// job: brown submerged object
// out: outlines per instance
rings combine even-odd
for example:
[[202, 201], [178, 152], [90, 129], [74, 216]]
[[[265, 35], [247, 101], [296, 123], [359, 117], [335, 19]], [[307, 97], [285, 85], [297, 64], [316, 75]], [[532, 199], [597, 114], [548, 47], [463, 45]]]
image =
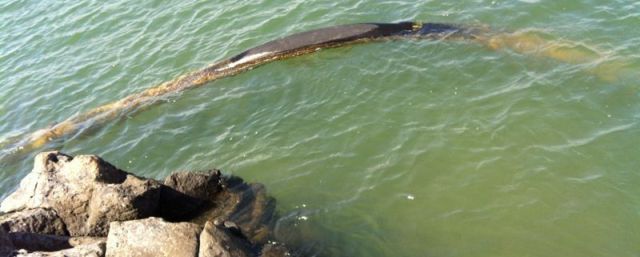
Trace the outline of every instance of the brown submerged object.
[[295, 34], [275, 40], [247, 50], [230, 58], [222, 60], [200, 70], [187, 74], [116, 101], [92, 109], [29, 135], [6, 149], [4, 154], [28, 151], [42, 147], [49, 141], [69, 135], [115, 118], [125, 112], [142, 108], [158, 101], [161, 97], [204, 85], [214, 80], [237, 74], [270, 62], [311, 53], [324, 49], [367, 42], [407, 38], [440, 40], [449, 39], [474, 41], [487, 46], [492, 49], [508, 48], [517, 52], [538, 54], [568, 62], [593, 57], [591, 52], [571, 50], [567, 51], [535, 35], [512, 33], [495, 33], [483, 28], [466, 27], [458, 25], [438, 23], [399, 22], [401, 23], [364, 23], [334, 26]]

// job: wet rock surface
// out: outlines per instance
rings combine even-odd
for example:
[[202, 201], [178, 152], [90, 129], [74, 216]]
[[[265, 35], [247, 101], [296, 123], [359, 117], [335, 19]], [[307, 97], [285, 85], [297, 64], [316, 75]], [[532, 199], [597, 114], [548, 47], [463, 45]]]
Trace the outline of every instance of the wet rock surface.
[[237, 177], [224, 176], [218, 169], [200, 173], [180, 171], [169, 175], [163, 182], [139, 177], [119, 169], [96, 156], [84, 155], [73, 157], [56, 151], [42, 153], [36, 156], [33, 170], [22, 180], [18, 189], [0, 204], [0, 256], [231, 256], [290, 256], [287, 248], [272, 241], [272, 230], [275, 219], [275, 200], [267, 196], [265, 187], [260, 184], [248, 184]]
[[193, 215], [197, 215], [202, 210], [211, 206], [211, 200], [221, 189], [222, 176], [220, 170], [212, 170], [204, 173], [182, 172], [175, 172], [164, 179], [164, 186], [161, 190], [161, 195], [162, 201], [160, 202], [159, 211], [160, 216], [172, 221], [182, 221], [192, 219]]
[[214, 257], [218, 256], [241, 257], [251, 256], [246, 253], [252, 252], [251, 245], [243, 237], [235, 235], [236, 231], [231, 230], [223, 226], [217, 225], [209, 221], [205, 225], [200, 237], [200, 244], [199, 249], [200, 257]]

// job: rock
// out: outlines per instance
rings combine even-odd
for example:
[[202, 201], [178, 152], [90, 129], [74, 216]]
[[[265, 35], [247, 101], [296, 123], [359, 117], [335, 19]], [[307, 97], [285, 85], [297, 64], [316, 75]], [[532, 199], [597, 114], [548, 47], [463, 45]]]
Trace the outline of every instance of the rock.
[[65, 225], [54, 209], [36, 208], [6, 214], [0, 217], [0, 227], [4, 228], [7, 232], [17, 232], [34, 233], [54, 235], [64, 236], [68, 235]]
[[141, 179], [134, 176], [129, 175], [123, 183], [119, 184], [107, 184], [96, 187], [93, 194], [94, 196], [89, 203], [88, 214], [85, 227], [88, 235], [106, 235], [108, 232], [108, 226], [111, 221], [124, 221], [147, 217], [154, 215], [157, 209], [160, 193], [160, 185], [154, 181]]
[[83, 245], [95, 244], [100, 243], [104, 243], [104, 244], [106, 248], [106, 242], [107, 238], [105, 237], [70, 237], [68, 240], [69, 244], [73, 247], [77, 247]]
[[267, 242], [271, 228], [275, 213], [275, 201], [266, 195], [266, 190], [264, 185], [258, 183], [246, 184], [243, 183], [227, 189], [231, 192], [239, 195], [239, 200], [228, 217], [229, 220], [235, 222], [240, 228], [243, 233], [252, 243], [263, 244]]
[[267, 242], [270, 236], [270, 230], [271, 232], [276, 219], [275, 214], [276, 203], [274, 198], [268, 196], [265, 186], [259, 183], [250, 184], [251, 191], [250, 195], [252, 196], [249, 206], [251, 206], [250, 210], [232, 217], [237, 223], [246, 224], [241, 226], [243, 231], [247, 231], [247, 235], [252, 242], [263, 244]]
[[200, 236], [199, 257], [243, 257], [254, 256], [252, 253], [253, 251], [248, 241], [244, 238], [239, 237], [228, 231], [224, 228], [222, 228], [209, 221], [205, 225], [203, 230]]
[[221, 174], [219, 170], [213, 170], [206, 173], [180, 172], [176, 172], [165, 178], [164, 185], [161, 192], [159, 211], [159, 215], [164, 218], [171, 221], [184, 221], [189, 220], [196, 216], [201, 210], [209, 205], [214, 196], [220, 189], [220, 184]]
[[230, 177], [225, 177], [221, 183], [222, 191], [218, 192], [213, 200], [213, 206], [216, 208], [210, 208], [204, 211], [197, 217], [191, 221], [202, 225], [207, 221], [213, 220], [230, 221], [236, 224], [247, 238], [254, 244], [262, 244], [266, 243], [271, 235], [272, 228], [275, 220], [275, 200], [266, 194], [266, 190], [262, 184], [256, 183], [247, 184], [242, 179], [232, 176]]
[[0, 256], [10, 256], [13, 251], [14, 253], [15, 248], [12, 242], [9, 237], [8, 233], [1, 227], [0, 228]]
[[158, 218], [153, 217], [145, 219], [111, 223], [107, 241], [106, 252], [106, 256], [123, 257], [129, 256], [148, 257], [156, 256], [179, 257], [194, 257], [198, 256], [198, 239], [201, 227], [195, 224], [186, 222], [174, 223], [170, 223]]
[[91, 244], [86, 244], [63, 250], [50, 252], [35, 252], [27, 253], [23, 252], [16, 255], [16, 257], [101, 257], [105, 256], [105, 249], [106, 247], [105, 242], [98, 242]]
[[15, 232], [13, 233], [9, 233], [8, 236], [16, 249], [23, 249], [30, 252], [39, 251], [58, 251], [84, 245], [99, 243], [105, 243], [107, 238], [99, 237], [74, 237], [40, 234], [20, 232]]
[[162, 186], [161, 191], [158, 209], [158, 216], [172, 222], [189, 221], [199, 214], [199, 213], [208, 206], [207, 202], [202, 200], [191, 197], [181, 193], [169, 187]]
[[45, 152], [36, 156], [33, 171], [26, 176], [21, 182], [18, 190], [5, 199], [0, 206], [0, 211], [9, 212], [32, 208], [49, 208], [55, 210], [58, 215], [64, 223], [70, 236], [105, 236], [108, 231], [108, 224], [112, 221], [118, 221], [148, 217], [156, 212], [160, 191], [160, 184], [152, 180], [143, 180], [118, 169], [96, 156], [85, 155], [73, 157], [57, 152]]
[[0, 204], [0, 256], [113, 256], [220, 256], [237, 257], [262, 256], [266, 257], [287, 256], [288, 252], [284, 246], [273, 244], [269, 241], [275, 218], [275, 200], [267, 196], [264, 186], [256, 183], [248, 184], [237, 177], [223, 177], [218, 169], [203, 173], [177, 172], [167, 177], [162, 184], [157, 181], [138, 177], [121, 170], [95, 156], [86, 155], [73, 157], [57, 152], [46, 152], [36, 156], [33, 170], [21, 182], [17, 190]]
[[220, 190], [221, 172], [218, 170], [211, 170], [205, 173], [183, 172], [176, 172], [165, 178], [164, 183], [167, 186], [181, 193], [194, 198], [204, 200], [209, 200]]
[[260, 257], [280, 257], [291, 256], [291, 254], [288, 249], [284, 246], [280, 244], [274, 243], [269, 243], [271, 244], [266, 244], [263, 248], [260, 254]]
[[15, 232], [13, 233], [9, 233], [9, 237], [13, 244], [16, 249], [23, 249], [27, 251], [56, 251], [65, 249], [73, 247], [68, 242], [69, 237], [52, 235], [30, 233], [20, 232]]
[[216, 225], [220, 224], [221, 222], [222, 227], [224, 227], [228, 232], [241, 238], [246, 239], [246, 237], [243, 233], [241, 229], [235, 222], [229, 221], [220, 222], [217, 220], [213, 223]]

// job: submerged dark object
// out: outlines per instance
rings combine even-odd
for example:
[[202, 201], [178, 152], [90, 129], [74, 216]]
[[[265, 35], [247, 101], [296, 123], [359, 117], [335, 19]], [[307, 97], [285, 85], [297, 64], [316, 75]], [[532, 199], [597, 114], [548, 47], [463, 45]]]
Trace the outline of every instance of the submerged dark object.
[[432, 39], [455, 38], [475, 38], [475, 30], [451, 24], [435, 23], [399, 22], [401, 23], [364, 23], [334, 26], [293, 34], [289, 36], [271, 41], [245, 51], [228, 59], [214, 64], [202, 70], [200, 74], [192, 74], [201, 79], [207, 77], [207, 81], [227, 75], [235, 74], [272, 61], [315, 52], [322, 49], [339, 47], [346, 45], [389, 39], [406, 38], [421, 38]]
[[0, 158], [8, 154], [27, 151], [38, 148], [55, 139], [80, 132], [125, 114], [129, 117], [132, 112], [138, 112], [166, 96], [188, 89], [197, 87], [217, 79], [237, 74], [273, 61], [311, 53], [327, 48], [333, 48], [347, 45], [377, 41], [400, 39], [463, 40], [475, 42], [493, 49], [507, 48], [517, 52], [547, 57], [570, 63], [578, 63], [597, 59], [600, 55], [595, 51], [588, 48], [584, 50], [568, 47], [575, 44], [559, 41], [548, 41], [535, 33], [523, 32], [494, 32], [484, 27], [478, 27], [441, 23], [398, 22], [400, 23], [364, 23], [334, 26], [299, 33], [271, 41], [247, 50], [230, 58], [219, 61], [205, 68], [179, 77], [138, 93], [133, 94], [114, 102], [109, 103], [71, 117], [64, 121], [44, 129], [39, 130], [18, 141], [0, 154]]
[[20, 141], [8, 150], [10, 154], [38, 148], [55, 139], [72, 134], [119, 116], [128, 111], [140, 109], [155, 102], [161, 97], [188, 89], [197, 87], [214, 80], [239, 73], [266, 63], [273, 61], [315, 52], [324, 48], [333, 48], [351, 44], [402, 38], [446, 39], [452, 38], [461, 39], [477, 39], [477, 30], [450, 24], [436, 23], [400, 22], [398, 23], [365, 23], [333, 26], [295, 34], [268, 42], [259, 46], [247, 50], [230, 58], [215, 63], [205, 68], [174, 79], [111, 103], [106, 104], [69, 118], [48, 128], [38, 130]]
[[288, 55], [298, 53], [304, 53], [315, 48], [325, 48], [341, 46], [341, 45], [391, 37], [440, 37], [454, 35], [468, 34], [469, 31], [455, 25], [438, 23], [429, 23], [423, 24], [411, 22], [403, 22], [399, 23], [366, 23], [334, 26], [295, 34], [263, 44], [245, 51], [229, 59], [234, 64], [262, 56], [271, 55]]

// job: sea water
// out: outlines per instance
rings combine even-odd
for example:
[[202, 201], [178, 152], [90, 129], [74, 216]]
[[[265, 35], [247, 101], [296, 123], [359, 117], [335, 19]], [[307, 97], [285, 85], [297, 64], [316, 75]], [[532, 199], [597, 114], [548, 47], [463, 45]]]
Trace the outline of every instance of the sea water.
[[[36, 152], [57, 149], [69, 154], [97, 154], [123, 169], [142, 176], [161, 178], [176, 170], [204, 170], [216, 167], [252, 182], [262, 182], [276, 199], [279, 218], [275, 235], [301, 254], [317, 256], [442, 256], [469, 257], [522, 256], [547, 257], [640, 256], [640, 53], [640, 3], [635, 1], [558, 1], [544, 0], [510, 1], [254, 1], [100, 1], [6, 0], [0, 3], [0, 142], [8, 142], [92, 108], [125, 97], [260, 44], [290, 34], [328, 26], [362, 22], [396, 22], [409, 20], [452, 23], [488, 27], [496, 31], [537, 33], [552, 41], [569, 42], [597, 51], [601, 58], [587, 62], [567, 63], [551, 58], [461, 41], [391, 41], [333, 49], [268, 64], [236, 76], [212, 82], [203, 87], [164, 97], [160, 104], [52, 142], [39, 149], [4, 159], [0, 166], [0, 199], [6, 197], [30, 170]], [[628, 63], [622, 75], [617, 67], [592, 72], [601, 62]]]

